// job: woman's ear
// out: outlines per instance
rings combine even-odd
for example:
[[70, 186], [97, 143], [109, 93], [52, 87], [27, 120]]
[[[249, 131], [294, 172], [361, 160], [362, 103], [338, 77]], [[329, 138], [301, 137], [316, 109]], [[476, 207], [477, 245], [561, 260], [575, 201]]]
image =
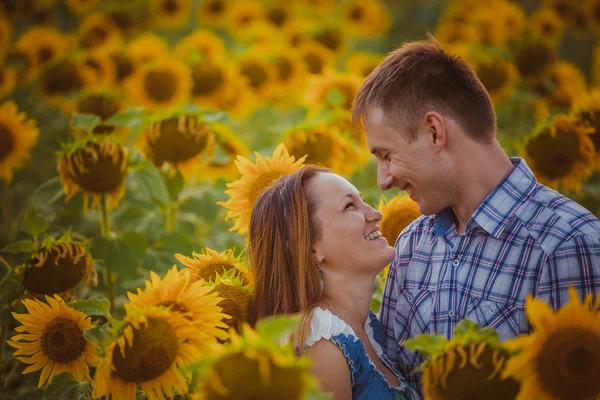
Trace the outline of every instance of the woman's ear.
[[314, 260], [313, 261], [320, 265], [323, 261], [324, 257], [320, 249], [320, 244], [317, 244], [313, 247], [312, 252], [312, 256]]

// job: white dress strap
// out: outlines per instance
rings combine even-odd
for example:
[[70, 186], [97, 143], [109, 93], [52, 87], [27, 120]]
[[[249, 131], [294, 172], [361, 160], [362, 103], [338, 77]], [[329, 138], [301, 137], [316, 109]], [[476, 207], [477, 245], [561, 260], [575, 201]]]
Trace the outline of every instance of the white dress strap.
[[348, 336], [353, 335], [355, 342], [358, 338], [352, 328], [344, 321], [329, 311], [329, 310], [318, 307], [314, 309], [311, 324], [310, 333], [306, 341], [305, 347], [309, 347], [320, 340], [323, 339], [331, 340], [331, 338], [341, 334]]

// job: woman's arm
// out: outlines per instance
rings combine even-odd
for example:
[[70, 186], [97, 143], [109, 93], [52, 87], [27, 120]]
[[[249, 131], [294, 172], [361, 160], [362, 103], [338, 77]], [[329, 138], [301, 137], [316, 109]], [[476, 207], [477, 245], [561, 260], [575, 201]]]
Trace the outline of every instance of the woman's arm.
[[343, 354], [342, 350], [335, 344], [328, 340], [320, 340], [310, 347], [308, 354], [312, 361], [312, 365], [311, 372], [318, 381], [323, 392], [333, 394], [332, 400], [352, 400], [352, 395], [351, 376], [347, 361]]

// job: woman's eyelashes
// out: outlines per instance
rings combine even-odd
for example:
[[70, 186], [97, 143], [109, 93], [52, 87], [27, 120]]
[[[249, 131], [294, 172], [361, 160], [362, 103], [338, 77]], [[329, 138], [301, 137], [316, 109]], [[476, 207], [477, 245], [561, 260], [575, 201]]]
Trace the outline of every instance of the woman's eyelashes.
[[346, 210], [350, 208], [355, 206], [354, 202], [350, 202], [343, 208]]

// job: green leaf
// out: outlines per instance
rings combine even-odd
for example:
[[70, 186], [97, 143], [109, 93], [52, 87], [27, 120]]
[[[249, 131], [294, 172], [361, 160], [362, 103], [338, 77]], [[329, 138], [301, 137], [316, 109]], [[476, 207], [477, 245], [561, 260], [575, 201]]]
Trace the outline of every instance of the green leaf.
[[22, 222], [21, 229], [25, 232], [30, 234], [36, 238], [40, 234], [46, 231], [49, 225], [47, 220], [44, 216], [39, 214], [32, 203], [26, 211]]
[[36, 249], [35, 242], [28, 240], [23, 240], [14, 242], [2, 249], [0, 251], [13, 254], [21, 252], [32, 252]]
[[439, 335], [435, 335], [423, 334], [418, 336], [413, 339], [408, 340], [403, 343], [405, 347], [414, 352], [418, 352], [428, 357], [434, 358], [443, 354], [445, 350], [445, 346], [447, 341], [444, 336]]
[[207, 122], [219, 122], [225, 120], [227, 116], [227, 114], [223, 112], [207, 112], [203, 114], [202, 119]]
[[334, 106], [341, 106], [345, 99], [343, 94], [340, 90], [336, 89], [329, 91], [326, 100], [327, 103]]
[[149, 162], [141, 164], [139, 168], [131, 171], [131, 176], [138, 185], [140, 190], [157, 205], [165, 207], [170, 203], [169, 191], [161, 174], [155, 166]]
[[88, 133], [92, 132], [94, 128], [98, 126], [102, 121], [100, 117], [92, 114], [74, 113], [71, 118], [70, 125], [72, 129], [80, 129]]
[[60, 177], [56, 176], [43, 183], [35, 189], [31, 197], [31, 200], [34, 206], [39, 209], [42, 209], [51, 205], [59, 199], [64, 196], [64, 191], [60, 181]]
[[66, 400], [77, 399], [86, 394], [90, 387], [90, 383], [86, 381], [82, 382], [77, 381], [69, 372], [63, 372], [53, 378], [52, 382], [48, 386], [43, 397], [44, 400]]
[[166, 183], [167, 190], [169, 194], [171, 201], [172, 202], [176, 200], [183, 189], [185, 185], [185, 180], [183, 176], [179, 170], [176, 170], [176, 174], [170, 178], [167, 174], [164, 174], [164, 179]]
[[104, 122], [108, 125], [127, 128], [140, 127], [144, 122], [146, 118], [147, 111], [142, 108], [136, 107], [132, 107], [128, 109], [118, 113], [113, 116]]
[[135, 277], [137, 272], [137, 268], [141, 263], [141, 258], [137, 256], [136, 251], [129, 243], [121, 238], [114, 239], [112, 238], [109, 239], [101, 237], [95, 238], [92, 244], [91, 251], [93, 257], [102, 260], [105, 268], [120, 275], [126, 279]]
[[69, 303], [68, 306], [83, 312], [87, 314], [87, 315], [108, 317], [110, 314], [110, 303], [108, 299], [100, 297], [83, 300], [79, 300]]
[[278, 342], [287, 335], [291, 334], [293, 330], [297, 328], [300, 322], [300, 317], [295, 315], [289, 316], [282, 316], [274, 317], [262, 320], [257, 323], [256, 330], [261, 337], [274, 342]]
[[[18, 274], [13, 270], [10, 270], [0, 282], [0, 315], [5, 316], [6, 309], [10, 309], [12, 308], [11, 304], [16, 300], [22, 297], [25, 291], [22, 281], [23, 281], [22, 275]], [[2, 324], [9, 322], [3, 319]], [[12, 320], [12, 316], [10, 316], [10, 320]]]

